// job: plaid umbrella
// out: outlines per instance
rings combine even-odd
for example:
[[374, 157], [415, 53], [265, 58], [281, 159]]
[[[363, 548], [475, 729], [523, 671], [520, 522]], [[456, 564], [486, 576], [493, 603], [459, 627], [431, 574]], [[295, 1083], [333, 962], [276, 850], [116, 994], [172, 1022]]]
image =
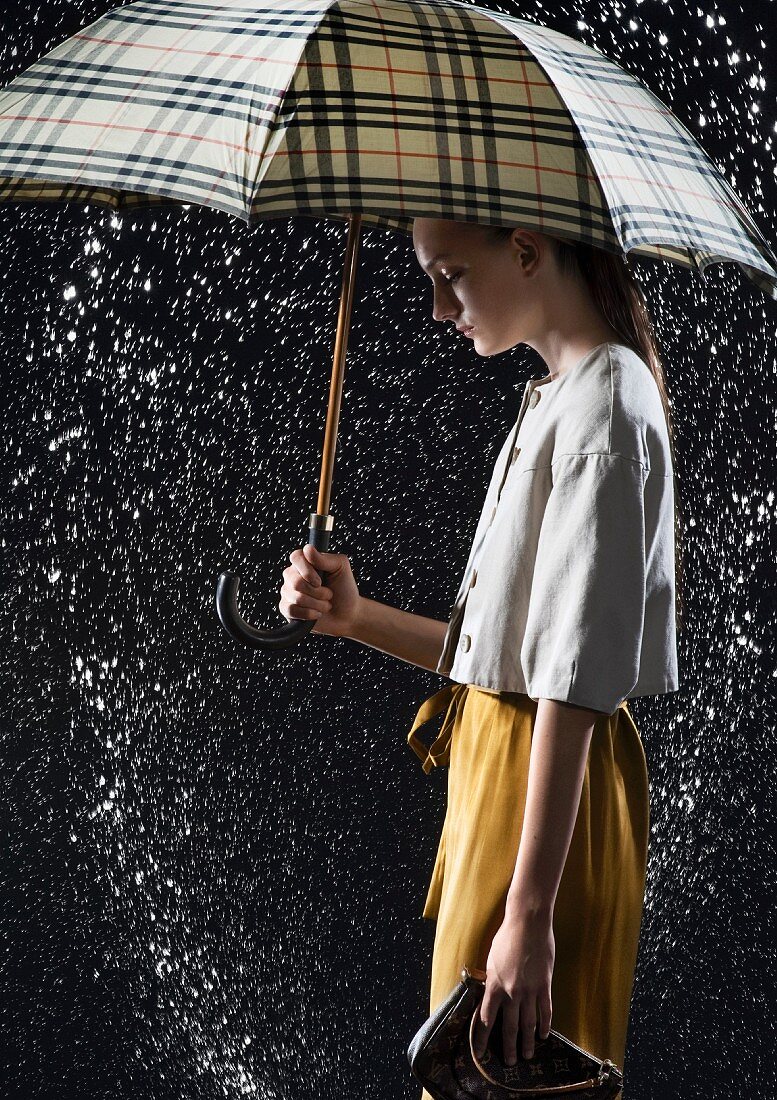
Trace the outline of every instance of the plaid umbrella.
[[[526, 227], [614, 252], [669, 261], [702, 273], [709, 263], [734, 261], [757, 288], [777, 300], [777, 258], [737, 195], [688, 131], [644, 85], [596, 50], [541, 25], [454, 0], [233, 0], [217, 4], [187, 0], [139, 0], [107, 13], [40, 59], [0, 91], [0, 202], [78, 202], [122, 208], [194, 203], [214, 207], [252, 223], [300, 214], [348, 221], [348, 237], [317, 509], [309, 518], [310, 542], [325, 551], [333, 523], [328, 508], [359, 236], [362, 223], [410, 234], [416, 216]], [[248, 645], [270, 649], [289, 645], [312, 628], [314, 620], [296, 620], [272, 631], [251, 627], [237, 613], [237, 574], [222, 573], [217, 590], [218, 615], [229, 634]]]

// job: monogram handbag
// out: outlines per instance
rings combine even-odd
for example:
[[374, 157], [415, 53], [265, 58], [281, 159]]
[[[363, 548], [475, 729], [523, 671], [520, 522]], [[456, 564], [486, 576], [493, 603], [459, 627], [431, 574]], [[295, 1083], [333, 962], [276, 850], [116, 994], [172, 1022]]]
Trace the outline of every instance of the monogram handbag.
[[436, 1100], [511, 1100], [569, 1096], [571, 1100], [609, 1100], [618, 1096], [623, 1084], [622, 1073], [610, 1059], [602, 1060], [581, 1048], [551, 1028], [547, 1039], [535, 1037], [533, 1058], [524, 1060], [519, 1050], [517, 1064], [504, 1065], [500, 1025], [492, 1026], [484, 1056], [478, 1059], [473, 1050], [474, 1031], [479, 1008], [485, 991], [486, 972], [464, 966], [460, 981], [414, 1036], [408, 1049], [408, 1058], [413, 1075]]

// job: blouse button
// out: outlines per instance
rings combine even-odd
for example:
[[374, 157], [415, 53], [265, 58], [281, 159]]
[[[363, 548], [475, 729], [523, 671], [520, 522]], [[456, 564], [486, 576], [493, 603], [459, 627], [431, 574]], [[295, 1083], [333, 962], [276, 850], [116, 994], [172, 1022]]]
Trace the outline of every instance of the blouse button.
[[471, 638], [468, 634], [463, 634], [460, 641], [460, 648], [465, 652], [469, 650], [471, 643]]
[[529, 404], [532, 408], [536, 406], [540, 399], [540, 391], [536, 388], [532, 393]]

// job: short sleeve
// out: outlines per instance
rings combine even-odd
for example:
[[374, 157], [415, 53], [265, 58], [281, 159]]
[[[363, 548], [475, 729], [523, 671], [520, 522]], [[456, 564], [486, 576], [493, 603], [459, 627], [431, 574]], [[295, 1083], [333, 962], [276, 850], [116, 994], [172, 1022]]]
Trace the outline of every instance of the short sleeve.
[[552, 484], [541, 521], [526, 624], [521, 647], [521, 661], [529, 697], [570, 702], [611, 715], [638, 682], [644, 620], [646, 579], [644, 485], [648, 472], [640, 462], [609, 453], [561, 455], [552, 465]]

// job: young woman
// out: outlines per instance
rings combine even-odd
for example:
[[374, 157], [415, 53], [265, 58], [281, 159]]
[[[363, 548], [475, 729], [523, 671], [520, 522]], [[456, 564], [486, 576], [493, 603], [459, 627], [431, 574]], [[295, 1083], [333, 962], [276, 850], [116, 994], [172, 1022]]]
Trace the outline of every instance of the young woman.
[[[506, 1063], [533, 1056], [535, 1035], [546, 1037], [551, 1025], [584, 1048], [624, 1068], [627, 1027], [644, 896], [649, 820], [648, 778], [643, 747], [626, 699], [678, 690], [676, 638], [680, 611], [675, 575], [677, 518], [671, 420], [664, 379], [643, 295], [621, 256], [533, 231], [417, 217], [412, 238], [419, 263], [434, 283], [434, 319], [453, 324], [481, 355], [494, 355], [523, 342], [540, 354], [550, 373], [527, 383], [517, 421], [499, 452], [457, 597], [448, 624], [406, 612], [359, 595], [347, 556], [301, 548], [291, 553], [278, 606], [287, 618], [316, 618], [315, 633], [346, 636], [450, 678], [451, 683], [422, 704], [407, 740], [425, 767], [449, 765], [447, 811], [423, 914], [436, 922], [429, 1012], [448, 995], [465, 964], [487, 971], [475, 1042], [479, 1052], [499, 1025]], [[428, 750], [415, 734], [419, 726], [445, 709], [442, 731]]]

